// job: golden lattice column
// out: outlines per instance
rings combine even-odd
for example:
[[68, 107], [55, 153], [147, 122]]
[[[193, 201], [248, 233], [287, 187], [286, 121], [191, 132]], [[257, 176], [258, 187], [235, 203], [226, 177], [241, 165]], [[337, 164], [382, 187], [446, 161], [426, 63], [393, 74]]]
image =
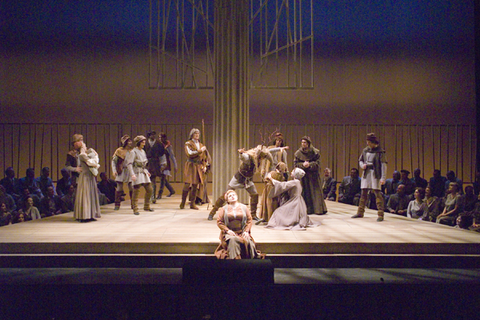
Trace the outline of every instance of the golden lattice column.
[[[214, 32], [215, 36], [214, 44], [215, 66], [213, 137], [213, 164], [212, 168], [213, 190], [213, 202], [225, 191], [229, 181], [238, 169], [239, 163], [237, 149], [242, 147], [249, 148], [248, 143], [249, 113], [249, 85], [248, 81], [249, 35], [248, 29], [249, 17], [249, 2], [245, 0], [215, 0]], [[238, 196], [243, 203], [249, 200], [243, 190]]]

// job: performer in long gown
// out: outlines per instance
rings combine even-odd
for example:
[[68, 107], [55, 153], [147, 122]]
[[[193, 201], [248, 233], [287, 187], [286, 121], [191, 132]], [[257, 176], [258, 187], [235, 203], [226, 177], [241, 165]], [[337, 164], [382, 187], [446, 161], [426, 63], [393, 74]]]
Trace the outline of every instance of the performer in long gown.
[[[283, 162], [278, 162], [274, 170], [268, 173], [267, 174], [264, 179], [265, 186], [262, 193], [261, 202], [261, 206], [259, 211], [259, 215], [260, 220], [255, 223], [257, 225], [261, 223], [267, 223], [270, 219], [274, 211], [284, 202], [285, 202], [283, 194], [278, 195], [280, 196], [270, 197], [268, 196], [273, 187], [271, 180], [272, 179], [279, 181], [285, 181], [285, 174], [287, 170], [287, 165]], [[272, 178], [267, 180], [267, 176], [268, 177]]]
[[87, 147], [83, 141], [83, 136], [79, 135], [74, 135], [74, 139], [75, 141], [74, 146], [79, 152], [77, 160], [77, 165], [74, 170], [80, 174], [77, 180], [77, 186], [74, 210], [74, 218], [80, 222], [95, 221], [96, 219], [101, 217], [100, 208], [99, 197], [97, 189], [97, 185], [95, 177], [88, 164], [89, 160], [91, 160], [87, 154]]
[[267, 228], [289, 230], [304, 230], [308, 227], [315, 227], [321, 224], [311, 220], [307, 214], [307, 207], [302, 195], [302, 185], [300, 180], [306, 174], [301, 168], [294, 168], [291, 173], [293, 180], [283, 182], [275, 180], [270, 177], [266, 178], [272, 182], [273, 186], [268, 197], [275, 197], [287, 191], [289, 198], [289, 200], [274, 211], [266, 227]]
[[251, 235], [252, 221], [252, 217], [247, 206], [238, 202], [238, 196], [234, 190], [228, 190], [225, 194], [226, 205], [219, 209], [219, 214], [217, 220], [217, 225], [220, 229], [220, 244], [215, 251], [215, 256], [219, 259], [262, 259], [266, 256], [259, 252], [256, 248], [255, 242]]

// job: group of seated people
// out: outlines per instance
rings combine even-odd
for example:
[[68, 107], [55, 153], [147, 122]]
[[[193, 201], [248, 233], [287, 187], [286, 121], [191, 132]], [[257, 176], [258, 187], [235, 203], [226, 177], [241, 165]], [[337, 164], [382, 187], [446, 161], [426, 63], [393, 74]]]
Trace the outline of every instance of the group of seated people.
[[[382, 188], [382, 192], [385, 202], [385, 211], [411, 218], [443, 224], [471, 230], [480, 231], [480, 202], [479, 198], [480, 186], [478, 180], [464, 189], [462, 180], [457, 178], [454, 171], [448, 171], [446, 177], [442, 176], [440, 170], [434, 170], [433, 177], [428, 181], [421, 177], [421, 169], [415, 169], [413, 178], [409, 178], [410, 173], [408, 170], [394, 171], [392, 179], [387, 179]], [[352, 168], [349, 176], [344, 177], [338, 188], [338, 202], [358, 206], [361, 189], [360, 184], [361, 180], [358, 169]], [[322, 191], [325, 200], [337, 201], [337, 181], [332, 177], [330, 168], [325, 168], [322, 182]], [[375, 194], [371, 193], [367, 204], [369, 208], [376, 210]]]
[[[62, 177], [55, 186], [50, 176], [50, 168], [44, 167], [39, 177], [35, 177], [35, 172], [33, 168], [27, 168], [25, 177], [19, 179], [15, 177], [15, 173], [14, 168], [10, 167], [5, 170], [5, 176], [0, 182], [0, 226], [38, 219], [68, 212], [74, 210], [76, 187], [76, 182], [67, 169], [62, 169], [61, 172]], [[105, 172], [100, 173], [101, 181], [97, 183], [100, 202], [100, 204], [114, 203], [116, 184], [114, 180], [108, 178]]]

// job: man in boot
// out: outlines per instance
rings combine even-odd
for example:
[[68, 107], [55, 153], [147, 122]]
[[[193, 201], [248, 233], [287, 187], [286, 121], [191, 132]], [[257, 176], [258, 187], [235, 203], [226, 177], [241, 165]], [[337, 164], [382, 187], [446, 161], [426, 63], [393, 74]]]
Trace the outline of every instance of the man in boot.
[[147, 132], [147, 140], [144, 148], [147, 156], [148, 162], [148, 170], [150, 174], [151, 183], [153, 190], [151, 202], [156, 204], [155, 192], [156, 194], [156, 177], [162, 178], [161, 177], [163, 174], [163, 169], [166, 165], [167, 162], [161, 163], [161, 158], [165, 159], [165, 150], [164, 146], [157, 135], [155, 131], [151, 131]]
[[124, 135], [121, 139], [121, 147], [117, 148], [112, 158], [112, 163], [111, 165], [113, 174], [115, 178], [116, 185], [115, 198], [115, 206], [114, 210], [119, 210], [121, 202], [124, 200], [124, 183], [127, 183], [131, 200], [133, 196], [133, 189], [130, 172], [127, 168], [125, 160], [130, 151], [133, 149], [133, 142], [129, 135]]
[[200, 130], [195, 128], [190, 131], [189, 140], [185, 142], [185, 151], [187, 158], [184, 168], [184, 187], [182, 193], [182, 198], [180, 206], [180, 209], [184, 209], [187, 197], [189, 193], [190, 209], [198, 210], [199, 208], [195, 205], [195, 201], [199, 184], [204, 184], [204, 180], [206, 179], [207, 163], [207, 156], [208, 152], [206, 147], [199, 141], [200, 137]]
[[359, 206], [356, 214], [351, 218], [363, 218], [365, 209], [365, 206], [369, 189], [375, 194], [378, 213], [377, 221], [380, 222], [384, 220], [384, 199], [381, 191], [381, 186], [385, 183], [386, 177], [387, 164], [385, 152], [379, 145], [379, 141], [373, 132], [372, 133], [367, 134], [367, 146], [363, 151], [359, 159], [359, 165], [363, 170], [363, 175], [361, 181], [361, 194]]
[[[268, 149], [265, 146], [259, 145], [257, 147], [249, 150], [242, 149], [238, 149], [238, 151], [241, 162], [239, 169], [235, 175], [232, 178], [227, 187], [227, 190], [245, 189], [250, 194], [250, 209], [252, 218], [257, 221], [261, 220], [256, 214], [259, 196], [254, 183], [252, 179], [258, 167], [261, 167], [261, 162], [267, 160], [273, 163], [272, 157]], [[208, 216], [208, 220], [212, 220], [217, 210], [223, 206], [225, 202], [223, 194], [217, 200]]]
[[134, 138], [134, 143], [136, 146], [127, 157], [127, 167], [130, 173], [134, 189], [132, 201], [133, 210], [135, 215], [139, 215], [138, 204], [138, 199], [141, 185], [145, 188], [144, 211], [155, 211], [150, 208], [150, 200], [153, 192], [150, 178], [150, 174], [147, 168], [148, 159], [144, 150], [143, 149], [147, 139], [141, 135]]

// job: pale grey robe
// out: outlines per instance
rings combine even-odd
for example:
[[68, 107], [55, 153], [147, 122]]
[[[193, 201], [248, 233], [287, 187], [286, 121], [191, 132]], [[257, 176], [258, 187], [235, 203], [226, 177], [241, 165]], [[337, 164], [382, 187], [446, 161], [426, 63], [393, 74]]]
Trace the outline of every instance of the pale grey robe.
[[97, 189], [97, 185], [95, 177], [90, 170], [87, 162], [89, 159], [86, 153], [80, 153], [77, 161], [78, 165], [82, 170], [77, 181], [77, 186], [74, 210], [74, 218], [78, 220], [84, 220], [101, 217], [99, 198]]
[[308, 227], [315, 227], [320, 225], [320, 223], [314, 223], [307, 214], [307, 207], [302, 195], [302, 188], [300, 180], [295, 179], [289, 181], [281, 182], [276, 180], [272, 180], [273, 184], [273, 187], [268, 197], [276, 197], [285, 192], [288, 193], [289, 200], [274, 211], [266, 227], [266, 228], [290, 230], [304, 230]]

